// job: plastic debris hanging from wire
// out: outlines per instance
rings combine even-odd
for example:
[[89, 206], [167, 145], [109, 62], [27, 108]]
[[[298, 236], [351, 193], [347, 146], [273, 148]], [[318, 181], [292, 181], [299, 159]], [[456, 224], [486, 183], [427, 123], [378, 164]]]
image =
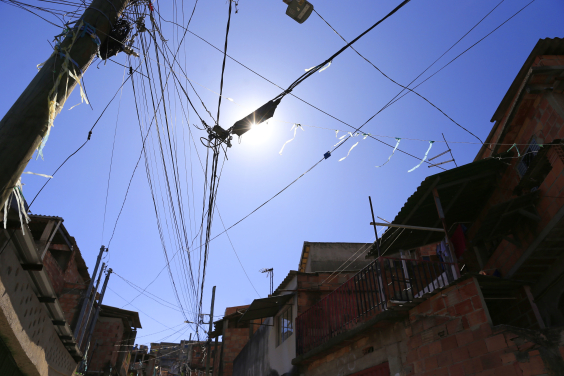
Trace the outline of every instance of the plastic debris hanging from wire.
[[[318, 72], [321, 72], [327, 69], [332, 63], [332, 61], [329, 61], [324, 67], [318, 70]], [[320, 66], [316, 66], [306, 69], [305, 68], [305, 72], [308, 72], [319, 67]]]
[[[64, 31], [59, 35], [55, 37], [56, 43], [54, 50], [51, 56], [59, 56], [64, 59], [61, 68], [52, 88], [48, 95], [48, 119], [47, 130], [40, 144], [37, 149], [37, 160], [40, 156], [43, 160], [43, 150], [50, 134], [51, 129], [54, 125], [54, 120], [57, 114], [63, 107], [67, 97], [69, 82], [69, 77], [75, 80], [80, 86], [81, 103], [85, 102], [89, 103], [80, 81], [81, 77], [83, 73], [79, 65], [70, 56], [70, 52], [78, 37], [83, 37], [88, 34], [99, 50], [100, 44], [100, 38], [95, 34], [96, 29], [80, 18], [72, 29], [65, 27]], [[65, 73], [67, 73], [65, 88], [65, 95], [62, 103], [58, 104], [58, 96], [59, 86]], [[68, 46], [63, 48], [61, 45], [64, 39], [72, 36]], [[74, 67], [69, 67], [69, 62], [78, 68], [80, 75], [78, 75]], [[38, 64], [39, 69], [46, 63]]]
[[429, 141], [429, 147], [426, 152], [424, 156], [420, 162], [416, 166], [409, 170], [407, 171], [410, 172], [411, 172], [418, 168], [427, 158], [428, 154], [431, 149], [433, 145], [434, 141]]
[[378, 166], [374, 166], [377, 168], [382, 167], [388, 163], [394, 154], [398, 147], [400, 143], [401, 139], [402, 138], [396, 138], [396, 144], [392, 152], [384, 164]]
[[[353, 149], [357, 146], [360, 141], [359, 141], [352, 145], [348, 152], [346, 156], [338, 160], [340, 162], [347, 158], [350, 154]], [[362, 134], [358, 132], [354, 133], [348, 132], [349, 138], [356, 137], [360, 135]], [[347, 135], [344, 135], [339, 138], [341, 141], [338, 142], [335, 146], [336, 146], [347, 139], [342, 139]], [[365, 139], [371, 134], [362, 133], [363, 137], [364, 135], [363, 139]]]
[[521, 157], [519, 150], [519, 149], [515, 143], [506, 151], [508, 152], [514, 148], [517, 150], [518, 157]]
[[281, 156], [284, 149], [287, 144], [295, 139], [297, 130], [299, 127], [303, 132], [304, 130], [301, 124], [293, 124], [292, 129], [291, 127], [290, 131], [294, 130], [294, 134], [292, 138], [285, 142], [280, 151], [279, 153]]
[[4, 219], [3, 217], [4, 229], [8, 228], [7, 227], [7, 223], [8, 209], [10, 207], [12, 200], [12, 196], [14, 196], [16, 200], [17, 208], [20, 222], [23, 236], [25, 234], [24, 225], [23, 221], [25, 220], [26, 224], [29, 223], [30, 219], [26, 211], [25, 207], [25, 203], [22, 190], [21, 177], [13, 188], [13, 193], [9, 195], [9, 196], [4, 204]]
[[27, 172], [23, 172], [23, 174], [29, 174], [43, 177], [51, 179], [52, 177], [53, 179], [53, 176], [44, 174], [37, 173], [26, 171]]

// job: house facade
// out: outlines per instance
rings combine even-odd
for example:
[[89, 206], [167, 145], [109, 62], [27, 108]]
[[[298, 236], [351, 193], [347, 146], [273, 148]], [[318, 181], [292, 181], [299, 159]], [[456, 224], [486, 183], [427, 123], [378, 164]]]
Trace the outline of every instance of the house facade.
[[[473, 163], [427, 177], [407, 201], [392, 223], [397, 226], [385, 232], [379, 244], [380, 252], [374, 247], [369, 254], [376, 260], [346, 284], [325, 299], [346, 302], [346, 310], [326, 310], [331, 302], [321, 302], [296, 319], [298, 355], [292, 362], [303, 375], [564, 375], [563, 279], [564, 198], [564, 150], [562, 146], [564, 111], [564, 40], [557, 38], [539, 41], [526, 61], [494, 115], [495, 125]], [[408, 251], [425, 257], [400, 257]], [[438, 231], [416, 230], [417, 226]], [[310, 316], [322, 323], [315, 325]]]
[[[16, 200], [12, 200], [12, 205], [8, 210], [7, 221], [0, 231], [0, 288], [3, 292], [0, 302], [0, 359], [0, 375], [71, 375], [80, 367], [83, 373], [92, 359], [91, 332], [95, 329], [103, 332], [105, 312], [116, 308], [107, 307], [100, 312], [102, 294], [97, 293], [98, 284], [94, 284], [76, 241], [67, 231], [62, 218], [53, 216], [31, 215], [28, 223], [20, 220]], [[126, 375], [126, 369], [112, 373], [99, 372], [95, 375]], [[99, 267], [96, 278], [99, 283], [103, 273]], [[90, 294], [86, 294], [90, 286]]]
[[[219, 368], [219, 375], [291, 375], [297, 373], [297, 367], [291, 363], [296, 354], [295, 318], [354, 275], [360, 269], [371, 262], [363, 259], [372, 244], [358, 243], [342, 243], [304, 242], [297, 270], [290, 272], [269, 298], [255, 299], [249, 307], [242, 307], [235, 313], [225, 316], [223, 322], [229, 322], [228, 328], [239, 326], [240, 335], [244, 336], [245, 340], [230, 341], [229, 335], [223, 337], [222, 341], [228, 349], [231, 343], [237, 343], [239, 348], [231, 354], [233, 361], [233, 368]], [[220, 329], [216, 326], [216, 332]]]
[[[564, 39], [539, 40], [517, 75], [492, 118], [495, 125], [472, 163], [427, 177], [408, 199], [380, 240], [368, 246], [366, 264], [356, 266], [360, 271], [352, 273], [343, 272], [351, 258], [342, 258], [326, 251], [324, 259], [315, 259], [316, 243], [304, 244], [298, 271], [291, 272], [271, 298], [255, 300], [237, 319], [238, 323], [259, 321], [260, 325], [234, 360], [232, 375], [369, 376], [448, 375], [508, 375], [523, 376], [564, 375], [564, 245], [564, 141]], [[331, 272], [310, 269], [316, 265], [332, 265], [332, 256], [339, 267]], [[336, 277], [341, 278], [324, 292], [324, 284]]]

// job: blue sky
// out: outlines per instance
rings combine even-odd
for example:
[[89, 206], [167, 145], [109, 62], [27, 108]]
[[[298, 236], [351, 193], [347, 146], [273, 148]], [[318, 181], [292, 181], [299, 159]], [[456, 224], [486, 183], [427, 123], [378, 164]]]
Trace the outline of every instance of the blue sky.
[[[418, 158], [396, 152], [386, 167], [374, 168], [385, 162], [393, 149], [369, 138], [351, 140], [292, 186], [228, 232], [231, 241], [258, 294], [253, 290], [225, 234], [211, 242], [203, 303], [207, 314], [212, 286], [216, 285], [216, 315], [221, 315], [227, 306], [243, 305], [268, 294], [269, 282], [259, 269], [273, 267], [275, 287], [298, 263], [303, 241], [350, 242], [372, 242], [374, 238], [367, 196], [372, 195], [376, 214], [390, 221], [424, 178], [441, 170], [424, 165], [408, 174], [428, 148], [430, 139], [435, 141], [429, 155], [434, 156], [446, 150], [441, 133], [446, 136], [458, 165], [471, 162], [479, 148], [477, 140], [420, 98], [411, 93], [375, 117], [362, 129], [393, 145], [396, 137], [402, 138], [400, 148]], [[101, 243], [107, 246], [142, 146], [131, 82], [126, 83], [96, 127], [90, 142], [59, 171], [31, 207], [32, 213], [62, 216], [91, 270]], [[349, 131], [347, 126], [291, 96], [285, 97], [270, 122], [258, 126], [229, 148], [218, 191], [217, 206], [226, 227], [233, 224], [266, 201], [317, 162], [338, 141], [334, 130]], [[483, 140], [491, 128], [490, 118], [538, 39], [564, 36], [561, 19], [564, 4], [557, 0], [538, 0], [416, 90]], [[345, 44], [315, 13], [301, 26], [286, 16], [283, 1], [242, 0], [231, 19], [228, 54], [278, 85], [286, 87], [307, 69], [320, 63]], [[406, 85], [480, 20], [499, 2], [483, 1], [414, 0], [360, 40], [353, 46], [392, 79]], [[334, 60], [329, 68], [312, 76], [293, 91], [295, 95], [350, 125], [360, 126], [401, 90], [349, 49]], [[143, 288], [166, 266], [143, 158], [136, 172], [106, 260], [118, 275]], [[68, 110], [81, 99], [76, 89], [57, 118], [42, 159], [30, 161], [27, 171], [49, 174], [86, 139], [88, 131], [121, 84], [125, 68], [113, 63], [94, 62], [83, 77], [93, 110], [86, 103]], [[36, 65], [47, 59], [53, 49], [48, 42], [62, 30], [22, 10], [0, 2], [0, 31], [3, 35], [2, 84], [0, 114], [4, 114], [37, 72]], [[203, 157], [207, 151], [197, 139], [205, 134], [192, 110], [189, 130], [180, 107], [187, 99], [176, 95], [172, 82], [166, 101], [173, 139], [177, 144], [187, 234], [195, 236], [202, 211], [203, 178], [196, 151]], [[227, 58], [223, 94], [234, 101], [222, 100], [220, 123], [225, 129], [280, 93], [280, 89]], [[216, 116], [222, 54], [188, 32], [178, 60], [208, 109]], [[395, 7], [400, 1], [314, 2], [315, 9], [347, 40], [351, 40]], [[185, 317], [174, 309], [166, 308], [144, 295], [125, 308], [139, 311], [143, 328], [138, 343], [187, 339], [194, 327], [182, 325]], [[228, 2], [211, 0], [198, 2], [190, 30], [220, 49], [224, 43]], [[505, 1], [419, 80], [423, 80], [502, 23], [530, 1]], [[122, 307], [138, 293], [119, 277], [112, 275], [104, 303]], [[191, 1], [155, 5], [164, 19], [185, 23], [195, 4]], [[171, 280], [166, 269], [146, 291], [177, 306]], [[160, 211], [168, 254], [178, 251], [166, 205]], [[23, 175], [24, 193], [29, 203], [46, 180], [42, 177]], [[186, 268], [178, 259], [170, 265], [182, 301]], [[184, 30], [163, 22], [162, 33], [175, 50]], [[207, 124], [213, 124], [190, 87], [188, 94]], [[162, 166], [154, 153], [150, 163], [155, 179], [162, 179]], [[304, 125], [280, 156], [281, 145], [293, 137], [292, 124]], [[104, 215], [114, 132], [115, 142], [105, 221]], [[217, 213], [212, 228], [212, 236], [224, 230]], [[153, 127], [148, 150], [158, 153]], [[127, 56], [121, 53], [113, 60], [129, 66]], [[360, 141], [345, 160], [338, 162], [355, 142]], [[155, 190], [158, 201], [165, 192], [163, 184]], [[197, 245], [190, 250], [197, 266]], [[135, 83], [140, 86], [143, 78], [136, 74]], [[436, 161], [450, 160], [446, 155]]]

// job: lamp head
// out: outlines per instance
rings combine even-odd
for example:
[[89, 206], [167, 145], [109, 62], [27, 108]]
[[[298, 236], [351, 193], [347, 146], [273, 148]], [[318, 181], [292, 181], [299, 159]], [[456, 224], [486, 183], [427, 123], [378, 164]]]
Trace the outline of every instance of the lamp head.
[[253, 125], [259, 124], [269, 119], [273, 116], [276, 109], [281, 100], [281, 98], [269, 101], [258, 109], [244, 118], [236, 122], [230, 129], [232, 133], [241, 136], [252, 128]]
[[313, 5], [306, 0], [283, 0], [288, 6], [286, 13], [289, 17], [293, 19], [297, 22], [301, 24], [307, 20], [313, 11], [314, 9]]

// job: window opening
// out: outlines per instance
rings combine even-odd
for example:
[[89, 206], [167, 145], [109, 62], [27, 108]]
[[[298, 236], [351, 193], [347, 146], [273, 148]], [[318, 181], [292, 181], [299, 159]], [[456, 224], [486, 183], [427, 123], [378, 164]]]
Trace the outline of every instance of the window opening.
[[533, 136], [530, 141], [528, 146], [523, 153], [521, 160], [516, 167], [520, 177], [523, 177], [526, 172], [530, 166], [532, 161], [537, 154], [541, 147], [541, 145], [538, 145], [535, 137]]
[[289, 308], [281, 314], [278, 318], [278, 324], [279, 328], [278, 333], [278, 345], [282, 344], [283, 342], [293, 334], [292, 308]]

